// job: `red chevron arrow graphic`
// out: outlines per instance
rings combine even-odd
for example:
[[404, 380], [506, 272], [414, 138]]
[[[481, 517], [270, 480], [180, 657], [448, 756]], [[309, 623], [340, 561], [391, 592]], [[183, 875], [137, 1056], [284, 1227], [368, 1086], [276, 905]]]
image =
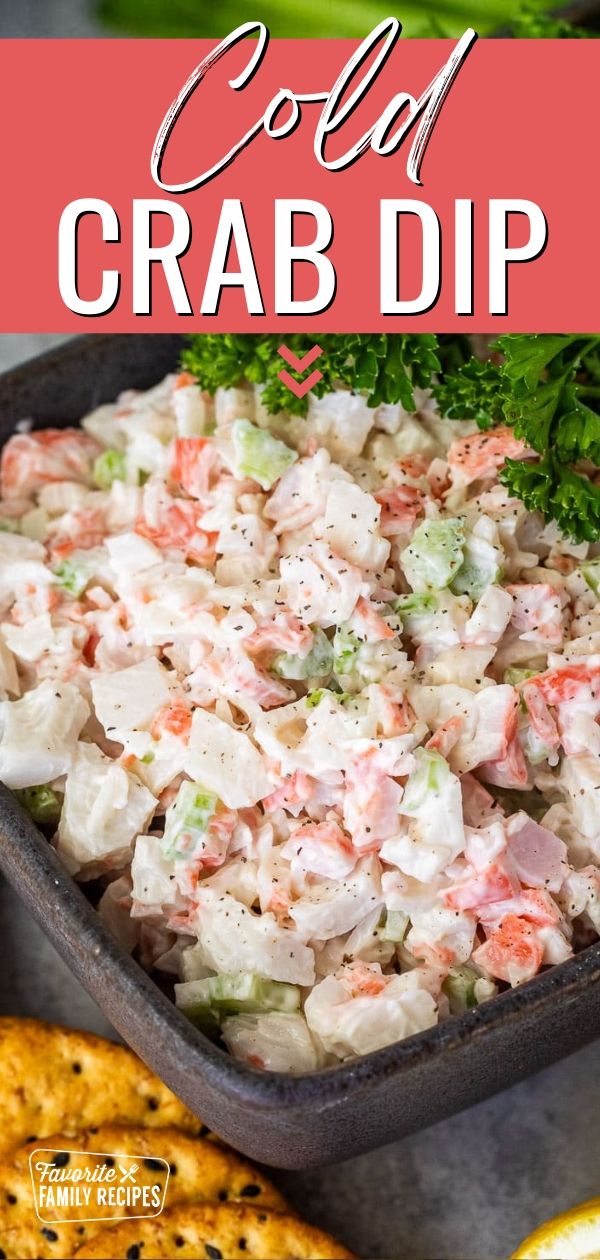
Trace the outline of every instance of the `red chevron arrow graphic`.
[[[297, 382], [285, 368], [278, 373], [279, 380], [298, 398], [303, 398], [322, 377], [322, 373], [318, 370], [313, 371], [303, 382]], [[299, 373], [308, 368], [322, 352], [321, 347], [315, 344], [304, 356], [298, 357], [283, 343], [279, 349], [278, 353], [294, 370]]]

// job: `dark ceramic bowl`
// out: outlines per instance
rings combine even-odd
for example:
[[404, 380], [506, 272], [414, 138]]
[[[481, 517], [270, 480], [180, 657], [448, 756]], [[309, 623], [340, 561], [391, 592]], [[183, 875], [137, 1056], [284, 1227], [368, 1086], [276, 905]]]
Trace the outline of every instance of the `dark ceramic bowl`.
[[[0, 791], [0, 867], [80, 981], [93, 996], [120, 1034], [204, 1121], [245, 1154], [266, 1163], [293, 1169], [336, 1161], [383, 1144], [443, 1118], [503, 1088], [585, 1044], [600, 1032], [600, 945], [591, 946], [574, 959], [458, 1018], [349, 1064], [299, 1077], [264, 1073], [235, 1061], [195, 1029], [142, 969], [112, 940], [82, 891], [62, 867], [50, 845], [3, 787]], [[9, 435], [18, 419], [33, 416], [39, 425], [73, 423], [92, 406], [111, 399], [124, 387], [149, 387], [176, 364], [179, 338], [149, 335], [117, 336], [94, 335], [74, 341], [0, 377], [0, 439]]]

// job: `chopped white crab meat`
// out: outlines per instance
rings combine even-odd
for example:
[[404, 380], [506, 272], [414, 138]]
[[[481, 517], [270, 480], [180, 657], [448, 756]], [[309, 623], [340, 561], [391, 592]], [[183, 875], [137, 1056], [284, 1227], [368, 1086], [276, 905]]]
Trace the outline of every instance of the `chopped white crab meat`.
[[282, 847], [281, 856], [290, 863], [291, 873], [310, 873], [326, 879], [342, 879], [353, 871], [359, 856], [351, 841], [335, 821], [304, 824], [293, 830], [290, 837]]
[[247, 734], [233, 727], [213, 714], [197, 708], [193, 715], [184, 766], [190, 777], [216, 793], [229, 808], [236, 809], [253, 805], [270, 792], [273, 786], [265, 770], [259, 753]]
[[349, 619], [360, 596], [368, 593], [368, 586], [360, 569], [336, 553], [323, 541], [308, 542], [293, 554], [281, 558], [280, 567], [282, 592], [289, 607], [305, 623], [329, 627]]
[[19, 598], [22, 592], [26, 590], [47, 591], [53, 577], [44, 564], [44, 548], [41, 543], [17, 534], [0, 531], [0, 608], [9, 609], [14, 600]]
[[203, 961], [216, 972], [252, 972], [279, 981], [307, 986], [314, 984], [314, 954], [295, 930], [280, 926], [272, 913], [257, 914], [227, 894], [220, 895], [212, 889], [202, 887], [198, 889], [196, 910], [189, 922], [198, 938]]
[[131, 864], [132, 891], [131, 896], [136, 917], [147, 915], [159, 915], [166, 907], [174, 908], [179, 900], [174, 858], [167, 856], [163, 838], [152, 835], [138, 835]]
[[269, 1071], [296, 1073], [310, 1072], [321, 1066], [324, 1058], [315, 1038], [311, 1035], [304, 1017], [301, 1013], [287, 1013], [274, 1011], [261, 1014], [228, 1016], [223, 1022], [221, 1031], [225, 1044], [234, 1057]]
[[564, 634], [564, 629], [561, 597], [549, 583], [519, 583], [510, 585], [506, 588], [514, 601], [511, 624], [522, 641], [549, 647], [561, 646]]
[[432, 684], [437, 687], [447, 684], [454, 684], [458, 687], [477, 692], [483, 686], [492, 686], [492, 680], [486, 676], [486, 672], [494, 656], [494, 646], [471, 646], [467, 644], [460, 644], [454, 647], [444, 649], [430, 662], [423, 665], [419, 672], [419, 676], [424, 684]]
[[362, 759], [362, 768], [371, 767], [373, 756], [381, 755], [380, 773], [398, 775], [408, 772], [412, 765], [410, 754], [424, 733], [424, 727], [418, 723], [409, 733], [382, 740], [379, 736], [377, 711], [362, 701], [349, 700], [341, 704], [333, 693], [325, 692], [316, 705], [309, 706], [304, 699], [257, 716], [254, 733], [256, 741], [269, 757], [280, 764], [284, 774], [293, 774], [296, 770], [309, 772], [318, 764], [321, 778], [332, 784], [340, 781], [337, 776], [343, 771], [350, 771], [348, 787], [356, 774], [357, 759]]
[[349, 931], [370, 911], [383, 904], [378, 861], [373, 857], [362, 859], [355, 867], [351, 874], [335, 881], [315, 880], [303, 895], [296, 899], [290, 909], [290, 914], [301, 938], [307, 941], [312, 938], [326, 940]]
[[186, 383], [185, 379], [176, 385], [173, 395], [173, 408], [176, 420], [178, 434], [182, 437], [190, 437], [203, 434], [206, 430], [209, 419], [209, 409], [207, 400], [195, 382]]
[[67, 773], [73, 764], [79, 735], [89, 715], [89, 706], [74, 685], [69, 683], [55, 683], [48, 679], [16, 701], [4, 701], [0, 703], [0, 779], [8, 788], [17, 789], [44, 784]]
[[93, 744], [79, 743], [73, 763], [66, 777], [64, 802], [57, 835], [57, 850], [68, 870], [91, 879], [106, 869], [119, 870], [129, 861], [134, 838], [144, 830], [157, 805], [156, 799], [141, 782], [121, 765], [107, 757]]
[[226, 427], [237, 418], [242, 417], [250, 420], [254, 420], [254, 398], [253, 391], [248, 388], [220, 388], [216, 390], [214, 400], [215, 418], [218, 426]]
[[324, 516], [317, 526], [318, 534], [337, 555], [347, 560], [352, 564], [373, 572], [384, 569], [390, 554], [390, 543], [380, 535], [381, 508], [372, 495], [364, 492], [359, 486], [338, 480], [332, 483], [327, 498]]
[[153, 656], [126, 669], [96, 676], [92, 681], [91, 687], [95, 713], [108, 736], [118, 739], [121, 732], [146, 729], [152, 722], [158, 711], [170, 702], [172, 694], [172, 680], [168, 672]]
[[161, 551], [150, 541], [133, 532], [125, 532], [107, 540], [106, 545], [112, 567], [118, 577], [126, 577], [137, 574], [161, 562]]
[[277, 543], [268, 526], [254, 513], [236, 513], [227, 524], [220, 528], [216, 549], [219, 558], [215, 568], [216, 580], [226, 586], [267, 576], [271, 570], [277, 553]]
[[417, 767], [409, 777], [399, 809], [401, 815], [409, 821], [405, 830], [385, 841], [380, 852], [383, 860], [400, 868], [404, 873], [424, 882], [432, 880], [452, 862], [464, 848], [465, 842], [460, 781], [450, 770], [446, 761], [437, 752], [421, 750], [417, 755]]
[[89, 484], [94, 460], [100, 452], [100, 448], [94, 439], [80, 429], [66, 428], [62, 429], [44, 429], [32, 432], [14, 434], [4, 446], [2, 457], [2, 496], [8, 498], [31, 497], [50, 481], [71, 480]]
[[15, 625], [7, 622], [2, 625], [2, 634], [9, 650], [18, 661], [31, 663], [38, 662], [46, 655], [52, 654], [54, 661], [60, 660], [64, 669], [79, 658], [79, 654], [87, 639], [87, 633], [84, 626], [60, 625], [54, 624], [49, 613], [41, 613], [29, 619], [24, 625]]
[[506, 756], [508, 746], [516, 730], [516, 711], [519, 698], [511, 685], [485, 687], [474, 693], [451, 683], [435, 687], [411, 687], [410, 698], [416, 713], [434, 732], [451, 721], [456, 721], [458, 736], [449, 755], [450, 764], [456, 773], [462, 774], [485, 763], [498, 761]]
[[562, 886], [559, 900], [564, 912], [571, 919], [582, 918], [596, 933], [600, 933], [600, 870], [595, 866], [588, 866], [578, 870], [570, 870]]
[[327, 1051], [343, 1060], [374, 1051], [434, 1025], [437, 1021], [436, 1003], [415, 969], [400, 975], [384, 975], [376, 964], [344, 967], [337, 975], [328, 976], [316, 985], [306, 1000], [305, 1013], [309, 1029], [317, 1036]]
[[434, 908], [420, 912], [413, 911], [411, 918], [411, 926], [405, 939], [407, 947], [415, 957], [431, 964], [440, 966], [444, 969], [467, 962], [473, 951], [477, 921], [473, 914], [436, 905]]
[[265, 506], [265, 517], [272, 522], [275, 534], [285, 534], [302, 529], [324, 515], [329, 494], [335, 481], [339, 481], [347, 487], [353, 484], [351, 475], [339, 465], [332, 463], [328, 452], [321, 447], [313, 456], [300, 459], [285, 472], [273, 489]]
[[571, 858], [596, 861], [600, 860], [600, 756], [592, 753], [581, 753], [575, 756], [566, 757], [562, 763], [559, 778], [559, 783], [569, 805], [569, 816], [576, 837], [570, 847]]
[[500, 586], [491, 584], [485, 589], [464, 628], [464, 637], [465, 643], [481, 646], [497, 643], [505, 632], [513, 614], [514, 601], [510, 593]]
[[21, 684], [18, 675], [15, 659], [4, 637], [0, 632], [0, 700], [19, 698], [21, 691]]
[[321, 398], [310, 395], [308, 418], [308, 431], [318, 439], [319, 446], [325, 447], [334, 458], [346, 459], [360, 454], [374, 422], [374, 410], [368, 406], [360, 394], [351, 394], [346, 391], [338, 390], [325, 395]]

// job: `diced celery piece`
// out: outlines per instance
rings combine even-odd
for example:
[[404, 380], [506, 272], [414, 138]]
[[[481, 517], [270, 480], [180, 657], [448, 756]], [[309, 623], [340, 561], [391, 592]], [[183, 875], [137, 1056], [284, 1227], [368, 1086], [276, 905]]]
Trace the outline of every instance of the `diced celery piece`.
[[318, 706], [325, 696], [330, 696], [338, 703], [342, 705], [352, 701], [356, 700], [356, 696], [351, 693], [341, 691], [337, 691], [327, 688], [322, 688], [309, 692], [306, 698], [306, 703], [309, 708], [314, 708]]
[[314, 640], [310, 651], [304, 659], [292, 654], [279, 653], [272, 663], [271, 668], [279, 677], [290, 680], [303, 680], [322, 677], [330, 674], [333, 666], [333, 651], [330, 642], [322, 629], [316, 627], [313, 632]]
[[180, 975], [180, 981], [185, 982], [202, 979], [213, 974], [213, 969], [207, 966], [205, 962], [205, 956], [201, 944], [197, 941], [195, 944], [188, 946], [182, 950], [179, 963]]
[[450, 773], [449, 766], [443, 757], [436, 751], [432, 749], [416, 748], [414, 755], [418, 765], [411, 773], [407, 782], [402, 803], [402, 812], [408, 814], [416, 812], [425, 804], [429, 793], [439, 793]]
[[261, 429], [245, 419], [239, 419], [234, 422], [231, 431], [235, 457], [236, 475], [250, 478], [259, 483], [264, 490], [268, 490], [298, 458], [297, 452], [293, 450], [284, 443], [275, 438], [266, 430]]
[[299, 1009], [301, 995], [299, 986], [267, 979], [255, 973], [224, 973], [206, 980], [195, 982], [200, 985], [206, 985], [210, 996], [210, 1003], [224, 1009], [239, 1011], [253, 1006], [255, 1013], [265, 1010], [275, 1010], [289, 1012]]
[[401, 596], [394, 602], [393, 608], [402, 618], [414, 615], [419, 616], [428, 615], [436, 611], [438, 602], [437, 596], [432, 593], [417, 593], [413, 592], [409, 594]]
[[26, 811], [37, 825], [55, 826], [58, 822], [61, 810], [61, 798], [47, 785], [38, 785], [14, 791], [14, 795], [21, 805]]
[[464, 543], [464, 559], [451, 584], [452, 591], [457, 595], [466, 594], [473, 600], [479, 600], [485, 591], [490, 585], [499, 581], [502, 575], [503, 554], [499, 547], [494, 545], [490, 540], [475, 533], [468, 533]]
[[54, 580], [58, 586], [76, 598], [82, 595], [91, 578], [85, 566], [73, 562], [65, 558], [54, 571]]
[[336, 677], [351, 673], [356, 667], [358, 654], [362, 645], [361, 641], [355, 633], [343, 624], [336, 629], [333, 641], [333, 666]]
[[218, 805], [218, 797], [196, 782], [184, 781], [179, 789], [176, 799], [166, 812], [165, 821], [164, 844], [166, 857], [172, 857], [186, 851], [187, 846], [183, 837], [192, 839], [205, 834]]
[[95, 459], [92, 473], [94, 484], [103, 490], [109, 490], [115, 480], [126, 481], [126, 465], [125, 456], [122, 452], [115, 449], [107, 449]]
[[381, 940], [397, 943], [401, 943], [404, 939], [410, 921], [408, 915], [403, 912], [397, 911], [387, 911], [383, 925], [378, 934]]
[[501, 579], [501, 568], [497, 565], [492, 565], [485, 567], [472, 562], [467, 558], [458, 571], [451, 585], [452, 592], [458, 595], [464, 594], [476, 601], [480, 599], [487, 587]]
[[[552, 755], [552, 747], [541, 739], [530, 722], [520, 734], [520, 740], [526, 759], [530, 766], [534, 767], [548, 760]], [[520, 693], [519, 698], [521, 712], [526, 714], [528, 711], [524, 696]]]
[[532, 669], [513, 667], [508, 667], [504, 672], [503, 683], [516, 687], [530, 678], [535, 676], [540, 672]]
[[581, 565], [581, 571], [587, 584], [596, 596], [600, 596], [600, 558], [587, 562]]
[[175, 985], [176, 1004], [193, 1022], [206, 1029], [219, 1024], [227, 1015], [246, 1014], [256, 1014], [272, 1011], [291, 1013], [300, 1009], [301, 992], [298, 986], [267, 979], [255, 973], [226, 973]]
[[18, 533], [19, 531], [18, 522], [13, 518], [0, 517], [0, 532]]
[[458, 519], [450, 519], [425, 521], [418, 527], [406, 549], [401, 553], [400, 561], [408, 581], [415, 592], [421, 592], [430, 589], [442, 589], [448, 586], [464, 561], [464, 524]]
[[[218, 1039], [220, 1032], [220, 1018], [213, 1008], [199, 1000], [194, 1001], [191, 995], [188, 1001], [177, 992], [189, 987], [188, 983], [175, 985], [175, 995], [176, 1005], [189, 1020], [208, 1037], [214, 1040]], [[198, 982], [188, 982], [193, 985]]]
[[[517, 688], [531, 677], [535, 677], [539, 671], [523, 668], [513, 667], [509, 667], [504, 671], [503, 680], [504, 683]], [[520, 710], [526, 714], [527, 708], [524, 697], [521, 693], [519, 697]]]
[[439, 601], [439, 595], [433, 592], [423, 593], [417, 593], [413, 593], [399, 597], [393, 604], [393, 609], [400, 619], [402, 624], [402, 630], [411, 635], [419, 634], [427, 624], [429, 619], [437, 612]]
[[475, 993], [475, 984], [479, 977], [477, 972], [465, 964], [451, 969], [442, 986], [443, 991], [448, 998], [451, 1012], [455, 1014], [463, 1013], [477, 1005], [477, 999]]

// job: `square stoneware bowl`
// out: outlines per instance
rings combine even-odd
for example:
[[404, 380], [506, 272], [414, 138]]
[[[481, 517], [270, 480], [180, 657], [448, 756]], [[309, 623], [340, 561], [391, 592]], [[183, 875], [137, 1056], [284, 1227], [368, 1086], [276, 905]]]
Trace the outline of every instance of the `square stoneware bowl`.
[[[300, 1168], [344, 1159], [427, 1126], [502, 1089], [583, 1045], [600, 1032], [600, 945], [593, 945], [570, 961], [460, 1017], [346, 1065], [296, 1077], [262, 1072], [234, 1060], [198, 1032], [143, 969], [112, 940], [84, 893], [61, 867], [51, 846], [4, 788], [0, 788], [0, 867], [61, 954], [125, 1040], [212, 1129], [251, 1158], [286, 1168]], [[71, 424], [96, 404], [113, 399], [123, 388], [151, 386], [176, 365], [180, 344], [178, 337], [147, 335], [94, 335], [77, 339], [0, 377], [0, 434], [5, 440], [20, 419], [33, 417], [37, 426]]]

